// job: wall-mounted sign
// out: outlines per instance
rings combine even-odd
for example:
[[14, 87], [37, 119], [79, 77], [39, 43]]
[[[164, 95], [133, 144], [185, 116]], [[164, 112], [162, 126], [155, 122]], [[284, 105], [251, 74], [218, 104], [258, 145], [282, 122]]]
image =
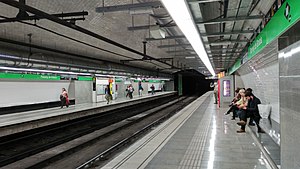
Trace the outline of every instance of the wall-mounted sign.
[[0, 73], [0, 79], [12, 79], [29, 80], [59, 80], [61, 79], [60, 76], [46, 75], [27, 74], [15, 73]]
[[225, 72], [224, 71], [217, 74], [219, 79], [225, 76]]
[[[300, 17], [300, 12], [299, 8], [300, 4], [300, 0], [286, 0], [280, 7], [276, 12], [275, 14], [260, 33], [251, 44], [248, 48], [248, 61], [252, 58], [257, 54], [275, 39], [277, 38], [287, 30], [293, 25], [299, 21]], [[237, 70], [241, 65], [241, 60], [237, 60], [235, 64], [229, 70], [229, 74], [231, 74]], [[245, 61], [242, 62], [245, 63]]]
[[230, 80], [223, 80], [223, 97], [230, 97], [231, 96], [230, 89]]

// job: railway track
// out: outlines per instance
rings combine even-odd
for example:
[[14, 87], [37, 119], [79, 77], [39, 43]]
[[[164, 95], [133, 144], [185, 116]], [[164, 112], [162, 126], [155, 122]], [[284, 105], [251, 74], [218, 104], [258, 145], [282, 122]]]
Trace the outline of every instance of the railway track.
[[[1, 154], [0, 159], [0, 165], [6, 168], [68, 168], [85, 167], [90, 166], [100, 159], [103, 160], [108, 158], [115, 152], [137, 138], [143, 133], [148, 130], [154, 125], [160, 122], [165, 118], [169, 116], [192, 99], [190, 98], [185, 99], [183, 98], [177, 99], [173, 98], [163, 99], [159, 99], [154, 102], [146, 104], [132, 106], [111, 112], [101, 113], [101, 115], [75, 120], [71, 122], [48, 127], [33, 131], [3, 138], [0, 138], [0, 150]], [[82, 156], [79, 161], [76, 156]], [[102, 162], [96, 165], [101, 165]]]

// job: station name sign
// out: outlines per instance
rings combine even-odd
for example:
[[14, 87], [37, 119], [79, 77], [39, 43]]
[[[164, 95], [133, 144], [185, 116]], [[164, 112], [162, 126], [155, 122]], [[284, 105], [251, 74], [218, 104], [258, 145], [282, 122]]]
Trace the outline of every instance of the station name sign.
[[[292, 26], [299, 21], [300, 17], [300, 9], [299, 11], [300, 4], [300, 0], [286, 0], [277, 11], [275, 14], [260, 33], [251, 44], [248, 48], [248, 55], [246, 60], [250, 60], [252, 58], [274, 40], [276, 39], [287, 30]], [[237, 70], [242, 64], [241, 63], [241, 59], [238, 59], [234, 65], [230, 68], [229, 69], [229, 74], [231, 74]]]
[[300, 1], [298, 0], [286, 0], [267, 24], [265, 27], [248, 48], [248, 58], [250, 59], [253, 57], [274, 40], [276, 39], [293, 25], [299, 21], [300, 17], [300, 9], [299, 11]]

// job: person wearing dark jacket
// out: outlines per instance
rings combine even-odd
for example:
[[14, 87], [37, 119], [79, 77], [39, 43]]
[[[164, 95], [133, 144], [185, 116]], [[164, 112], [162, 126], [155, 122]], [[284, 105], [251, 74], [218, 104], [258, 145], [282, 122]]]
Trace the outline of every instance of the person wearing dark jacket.
[[261, 128], [259, 124], [260, 119], [261, 117], [259, 113], [258, 106], [258, 104], [262, 104], [261, 103], [260, 99], [254, 96], [252, 92], [248, 91], [246, 91], [245, 96], [247, 98], [248, 102], [247, 107], [243, 108], [247, 111], [242, 111], [245, 113], [242, 113], [240, 117], [241, 121], [237, 123], [237, 124], [241, 126], [241, 129], [236, 132], [240, 133], [245, 132], [245, 126], [247, 122], [247, 117], [249, 117], [253, 116], [253, 120], [254, 120], [257, 126], [257, 132], [260, 133], [264, 133], [264, 132]]
[[107, 104], [109, 104], [112, 100], [112, 96], [110, 86], [111, 85], [107, 85], [105, 89], [105, 99], [107, 100]]
[[[254, 116], [252, 116], [254, 115], [250, 116], [250, 119], [248, 125], [253, 126], [255, 126], [254, 121], [253, 123], [254, 119]], [[252, 89], [251, 88], [247, 88], [246, 91], [250, 91], [248, 92], [252, 93]]]

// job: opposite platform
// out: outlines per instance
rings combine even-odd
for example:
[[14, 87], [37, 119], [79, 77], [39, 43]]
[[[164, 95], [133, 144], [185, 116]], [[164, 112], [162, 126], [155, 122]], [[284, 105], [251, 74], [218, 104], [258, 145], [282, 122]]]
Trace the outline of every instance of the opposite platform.
[[126, 106], [134, 105], [135, 104], [142, 103], [156, 99], [159, 97], [165, 97], [176, 94], [176, 92], [172, 91], [170, 92], [159, 92], [153, 95], [150, 94], [139, 97], [135, 97], [132, 99], [119, 99], [115, 100], [110, 104], [106, 104], [106, 102], [94, 103], [89, 103], [83, 104], [73, 105], [68, 108], [61, 109], [60, 107], [30, 111], [10, 114], [0, 115], [0, 137], [3, 136], [12, 134], [24, 131], [41, 127], [62, 122], [91, 115], [113, 110]]
[[236, 129], [240, 128], [236, 125], [236, 121], [230, 121], [230, 119], [224, 116], [225, 108], [219, 108], [213, 103], [212, 92], [208, 92], [195, 101], [149, 133], [144, 137], [114, 158], [114, 159], [101, 168], [106, 169], [136, 169], [140, 168], [157, 169], [225, 169], [267, 169], [271, 168], [263, 154], [254, 140], [251, 132], [248, 127], [245, 133], [236, 133]]

